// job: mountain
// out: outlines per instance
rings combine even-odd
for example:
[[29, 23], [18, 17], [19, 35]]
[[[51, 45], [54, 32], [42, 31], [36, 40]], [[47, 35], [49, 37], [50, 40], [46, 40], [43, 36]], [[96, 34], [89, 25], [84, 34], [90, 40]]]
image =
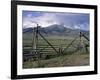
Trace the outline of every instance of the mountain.
[[29, 27], [30, 28], [23, 28], [23, 33], [32, 33], [33, 32], [33, 28]]
[[50, 31], [54, 31], [62, 33], [62, 32], [66, 31], [67, 28], [62, 25], [59, 25], [56, 24], [49, 26], [45, 28], [46, 30]]
[[[85, 35], [89, 36], [89, 31], [82, 30], [76, 29], [72, 29], [68, 28], [63, 25], [54, 24], [52, 25], [51, 25], [47, 27], [40, 27], [38, 28], [39, 32], [45, 36], [55, 36], [53, 35], [60, 36], [70, 36], [74, 37], [78, 35], [79, 35], [80, 30], [81, 32], [87, 34]], [[24, 34], [29, 34], [27, 35], [32, 34], [33, 31], [33, 28], [24, 28], [23, 31]], [[37, 29], [35, 28], [34, 28], [35, 31]]]

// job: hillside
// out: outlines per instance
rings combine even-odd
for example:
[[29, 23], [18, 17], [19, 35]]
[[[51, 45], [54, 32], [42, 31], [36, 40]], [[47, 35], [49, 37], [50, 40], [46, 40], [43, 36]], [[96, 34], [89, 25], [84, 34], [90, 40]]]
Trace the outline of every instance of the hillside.
[[[82, 30], [76, 29], [71, 29], [66, 27], [62, 25], [59, 25], [55, 24], [47, 27], [41, 27], [38, 29], [40, 33], [44, 35], [45, 36], [50, 36], [48, 37], [53, 36], [66, 36], [75, 37], [79, 35], [79, 31], [80, 32], [84, 33], [88, 38], [89, 36], [89, 31]], [[29, 36], [30, 34], [30, 38], [32, 36], [33, 28], [29, 27], [30, 28], [24, 28], [23, 31], [24, 35], [28, 36], [27, 35]], [[35, 27], [34, 29], [36, 29]]]

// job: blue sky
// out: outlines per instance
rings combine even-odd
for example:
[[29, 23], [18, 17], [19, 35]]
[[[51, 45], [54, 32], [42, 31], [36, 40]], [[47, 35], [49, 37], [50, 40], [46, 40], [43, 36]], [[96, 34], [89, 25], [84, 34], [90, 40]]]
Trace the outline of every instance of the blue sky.
[[29, 27], [33, 27], [37, 25], [34, 23], [38, 23], [38, 24], [43, 27], [47, 27], [53, 24], [63, 24], [65, 27], [74, 29], [78, 29], [89, 30], [89, 24], [90, 26], [89, 22], [90, 22], [89, 18], [89, 14], [77, 13], [70, 13], [64, 12], [66, 13], [62, 12], [47, 12], [33, 11], [23, 11], [22, 15], [24, 16], [22, 16], [23, 20], [23, 27], [25, 28]]

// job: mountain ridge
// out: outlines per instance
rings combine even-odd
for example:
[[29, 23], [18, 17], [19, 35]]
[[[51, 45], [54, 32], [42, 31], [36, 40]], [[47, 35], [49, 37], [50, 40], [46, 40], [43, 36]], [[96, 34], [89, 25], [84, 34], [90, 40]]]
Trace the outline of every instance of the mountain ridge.
[[[75, 37], [73, 36], [79, 35], [80, 32], [85, 33], [88, 37], [89, 35], [89, 31], [82, 30], [78, 29], [72, 29], [68, 28], [63, 25], [59, 25], [56, 24], [52, 25], [51, 25], [47, 27], [39, 27], [38, 29], [40, 33], [46, 36], [56, 35], [59, 36], [70, 36]], [[24, 28], [23, 31], [24, 35], [25, 33], [28, 34], [32, 34], [34, 28], [35, 29], [37, 28], [35, 27], [33, 28], [31, 27], [27, 28]]]

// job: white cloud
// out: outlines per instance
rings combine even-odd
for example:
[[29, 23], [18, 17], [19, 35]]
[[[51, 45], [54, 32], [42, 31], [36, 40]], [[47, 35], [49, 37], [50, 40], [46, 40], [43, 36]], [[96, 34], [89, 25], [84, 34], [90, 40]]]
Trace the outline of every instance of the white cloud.
[[80, 29], [80, 26], [79, 25], [75, 25], [74, 28], [76, 29]]
[[[36, 23], [38, 23], [40, 26], [45, 27], [46, 27], [53, 24], [63, 24], [65, 27], [73, 29], [85, 29], [86, 27], [86, 30], [89, 26], [88, 22], [82, 23], [81, 25], [80, 20], [81, 22], [84, 18], [85, 17], [81, 14], [70, 14], [72, 13], [68, 14], [70, 13], [65, 14], [63, 13], [64, 14], [60, 13], [43, 13], [42, 15], [38, 16], [32, 16], [32, 13], [28, 14], [26, 15], [28, 16], [24, 16], [23, 19], [23, 28], [32, 27], [36, 27]], [[87, 18], [86, 16], [85, 18]]]
[[31, 26], [35, 27], [36, 26], [32, 24], [35, 23], [33, 24], [37, 23], [43, 27], [46, 27], [53, 24], [58, 24], [60, 22], [59, 19], [60, 18], [57, 18], [56, 14], [51, 14], [45, 13], [44, 15], [36, 17], [31, 17], [30, 18], [31, 14], [28, 14], [26, 18], [25, 16], [23, 19], [23, 27], [31, 27]]
[[31, 18], [32, 16], [32, 14], [28, 14], [27, 17]]

